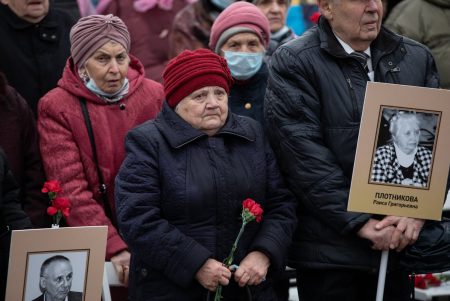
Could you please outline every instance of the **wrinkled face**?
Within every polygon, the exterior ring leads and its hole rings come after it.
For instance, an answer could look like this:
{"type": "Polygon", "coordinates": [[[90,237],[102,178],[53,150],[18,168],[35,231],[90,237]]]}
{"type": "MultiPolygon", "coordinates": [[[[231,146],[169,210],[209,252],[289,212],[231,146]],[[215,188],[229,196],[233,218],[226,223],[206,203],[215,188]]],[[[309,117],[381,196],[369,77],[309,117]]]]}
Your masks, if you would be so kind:
{"type": "Polygon", "coordinates": [[[265,50],[264,46],[257,35],[253,33],[247,32],[239,33],[229,38],[224,44],[221,49],[221,53],[223,57],[223,51],[242,52],[250,52],[255,53],[260,52],[265,50]]]}
{"type": "Polygon", "coordinates": [[[80,69],[81,73],[86,73],[90,80],[94,80],[98,88],[99,88],[106,93],[112,94],[118,91],[123,85],[128,71],[130,59],[124,47],[119,43],[112,41],[110,41],[97,50],[85,63],[85,67],[80,69]]]}
{"type": "Polygon", "coordinates": [[[355,51],[363,51],[367,49],[372,41],[376,38],[380,30],[383,13],[383,8],[381,0],[319,0],[319,6],[322,13],[329,22],[335,34],[341,39],[352,47],[355,51]]]}
{"type": "Polygon", "coordinates": [[[46,273],[40,277],[41,285],[42,289],[43,288],[46,295],[46,300],[57,301],[63,301],[68,294],[71,288],[73,272],[70,263],[64,260],[51,262],[47,268],[46,273]]]}
{"type": "Polygon", "coordinates": [[[406,119],[402,119],[398,120],[397,125],[396,131],[394,132],[392,137],[394,142],[404,153],[408,154],[412,154],[415,150],[419,142],[420,130],[417,118],[408,118],[406,119]]]}
{"type": "Polygon", "coordinates": [[[226,92],[223,88],[215,86],[208,86],[195,91],[186,97],[175,107],[175,112],[193,127],[204,132],[210,136],[214,135],[225,123],[228,115],[228,96],[226,92]]]}
{"type": "Polygon", "coordinates": [[[270,32],[274,33],[280,30],[285,24],[286,19],[286,15],[288,8],[287,0],[263,0],[258,2],[257,6],[269,20],[270,28],[270,32]]]}
{"type": "Polygon", "coordinates": [[[1,2],[9,7],[18,17],[27,21],[31,23],[37,23],[41,21],[47,14],[49,9],[49,0],[1,0],[1,2]]]}

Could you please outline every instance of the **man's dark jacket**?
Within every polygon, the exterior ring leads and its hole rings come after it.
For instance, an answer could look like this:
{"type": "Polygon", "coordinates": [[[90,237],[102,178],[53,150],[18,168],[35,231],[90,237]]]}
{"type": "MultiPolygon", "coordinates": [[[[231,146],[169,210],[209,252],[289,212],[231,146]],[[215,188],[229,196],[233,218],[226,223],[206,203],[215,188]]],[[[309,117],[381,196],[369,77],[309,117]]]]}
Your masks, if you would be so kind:
{"type": "Polygon", "coordinates": [[[7,5],[0,4],[0,36],[2,40],[0,50],[0,69],[6,76],[10,85],[14,87],[26,100],[36,114],[38,100],[51,89],[55,88],[62,74],[63,69],[70,53],[70,48],[69,33],[74,22],[70,16],[62,11],[50,9],[47,15],[43,20],[36,24],[30,23],[18,17],[7,5]]]}
{"type": "MultiPolygon", "coordinates": [[[[298,228],[290,254],[290,265],[295,267],[324,268],[343,268],[368,269],[378,267],[380,252],[371,250],[369,242],[358,237],[356,233],[372,215],[347,212],[347,202],[366,86],[369,79],[362,66],[347,54],[333,34],[327,21],[322,16],[318,26],[311,29],[299,38],[280,47],[273,56],[265,102],[269,136],[288,184],[298,199],[298,228]]],[[[375,72],[375,81],[426,87],[439,87],[439,80],[434,61],[426,47],[414,41],[402,37],[382,28],[378,36],[371,44],[372,61],[375,72]]]]}
{"type": "MultiPolygon", "coordinates": [[[[68,301],[82,301],[82,293],[80,292],[76,292],[70,291],[68,294],[68,301]]],[[[32,301],[44,301],[44,294],[42,294],[42,295],[32,301]]]]}

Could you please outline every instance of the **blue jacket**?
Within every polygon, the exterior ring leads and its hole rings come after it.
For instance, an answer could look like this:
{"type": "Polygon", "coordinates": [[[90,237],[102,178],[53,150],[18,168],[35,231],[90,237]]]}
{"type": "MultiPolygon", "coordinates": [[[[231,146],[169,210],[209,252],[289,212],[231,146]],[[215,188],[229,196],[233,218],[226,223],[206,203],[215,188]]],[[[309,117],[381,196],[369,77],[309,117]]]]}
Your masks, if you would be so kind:
{"type": "MultiPolygon", "coordinates": [[[[165,104],[162,111],[154,121],[147,122],[130,132],[126,140],[126,158],[116,179],[116,199],[119,228],[131,251],[132,257],[130,277],[130,300],[200,300],[206,292],[194,278],[196,273],[209,257],[221,261],[227,256],[241,226],[240,214],[242,210],[242,200],[251,198],[260,203],[265,212],[261,223],[252,222],[247,225],[236,252],[235,263],[239,263],[249,251],[258,250],[268,255],[273,269],[278,270],[284,268],[285,251],[290,243],[295,223],[294,199],[284,185],[273,154],[258,123],[248,118],[230,114],[226,123],[216,135],[210,137],[189,125],[165,104]]],[[[271,300],[267,293],[268,298],[257,298],[258,294],[268,289],[269,281],[251,289],[256,300],[271,300]]]]}

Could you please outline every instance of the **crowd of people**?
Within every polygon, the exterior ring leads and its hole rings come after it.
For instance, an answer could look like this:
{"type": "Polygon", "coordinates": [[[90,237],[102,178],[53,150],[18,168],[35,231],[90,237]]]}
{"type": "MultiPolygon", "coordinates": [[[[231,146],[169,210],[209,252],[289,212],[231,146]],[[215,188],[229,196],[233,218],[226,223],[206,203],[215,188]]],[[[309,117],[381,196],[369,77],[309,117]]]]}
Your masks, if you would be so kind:
{"type": "MultiPolygon", "coordinates": [[[[346,211],[366,84],[371,81],[435,88],[449,88],[450,32],[430,21],[450,22],[449,0],[405,0],[389,16],[384,27],[383,1],[318,0],[317,25],[298,35],[285,23],[290,0],[235,1],[231,0],[78,0],[66,11],[53,8],[49,1],[0,0],[0,35],[4,38],[0,50],[0,300],[4,300],[11,230],[49,227],[52,219],[45,213],[50,203],[41,189],[46,179],[60,181],[63,195],[73,204],[64,226],[108,225],[106,260],[112,262],[123,286],[112,293],[113,300],[206,300],[221,286],[224,300],[288,300],[288,283],[284,273],[286,264],[295,269],[300,300],[375,300],[380,250],[392,250],[384,300],[409,300],[409,275],[396,264],[396,254],[415,242],[425,220],[346,211]],[[248,225],[235,252],[233,269],[223,264],[241,226],[242,200],[253,198],[265,211],[261,222],[248,225]],[[430,10],[426,28],[411,29],[420,10],[430,10]]],[[[404,185],[427,186],[429,170],[425,169],[432,152],[420,144],[420,120],[411,112],[398,112],[390,116],[389,143],[377,147],[371,181],[404,185]]],[[[41,300],[66,300],[52,294],[47,265],[41,274],[41,300]]],[[[71,265],[59,256],[55,262],[65,264],[63,278],[71,274],[71,265]]],[[[66,291],[70,292],[70,279],[66,280],[66,291]]]]}

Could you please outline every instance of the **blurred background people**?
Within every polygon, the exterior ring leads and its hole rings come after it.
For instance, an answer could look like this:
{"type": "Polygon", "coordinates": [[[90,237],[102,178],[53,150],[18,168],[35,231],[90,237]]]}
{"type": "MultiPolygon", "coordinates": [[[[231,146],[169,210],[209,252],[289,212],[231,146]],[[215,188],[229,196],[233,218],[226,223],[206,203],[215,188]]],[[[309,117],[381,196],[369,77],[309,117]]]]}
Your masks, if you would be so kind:
{"type": "Polygon", "coordinates": [[[250,117],[258,121],[264,125],[263,106],[268,74],[268,69],[264,60],[265,52],[270,40],[270,26],[267,17],[253,4],[246,2],[239,1],[232,4],[225,9],[215,20],[211,29],[210,49],[226,59],[229,68],[235,83],[231,89],[228,101],[230,110],[236,114],[250,117]]]}
{"type": "Polygon", "coordinates": [[[108,225],[108,234],[106,258],[114,264],[120,280],[126,285],[128,280],[129,254],[127,246],[116,229],[114,190],[114,179],[125,155],[123,146],[125,135],[130,129],[147,120],[155,117],[161,107],[163,99],[162,85],[144,78],[144,69],[141,63],[133,56],[129,54],[130,46],[130,36],[126,26],[121,19],[112,15],[93,15],[79,19],[70,32],[71,55],[58,86],[43,97],[39,103],[38,120],[38,129],[40,136],[40,147],[47,177],[60,181],[64,196],[72,202],[71,213],[67,220],[68,226],[108,225]],[[88,132],[92,132],[92,141],[88,132]]]}
{"type": "MultiPolygon", "coordinates": [[[[92,3],[91,0],[49,0],[50,2],[50,6],[54,9],[56,9],[64,11],[71,16],[73,20],[78,20],[80,17],[85,15],[81,14],[81,9],[80,4],[84,4],[92,3]]],[[[93,7],[92,4],[89,6],[93,7]]],[[[92,11],[90,14],[94,13],[92,11]]]]}
{"type": "Polygon", "coordinates": [[[435,59],[437,67],[441,80],[441,87],[450,90],[450,0],[405,0],[394,7],[384,24],[388,28],[397,33],[417,41],[429,47],[435,59]]]}
{"type": "Polygon", "coordinates": [[[36,114],[37,102],[43,95],[56,86],[70,52],[69,33],[74,21],[69,15],[62,11],[52,9],[49,5],[49,0],[30,1],[26,0],[1,0],[0,11],[0,35],[3,45],[0,49],[0,68],[7,77],[9,82],[24,98],[36,114]]]}
{"type": "Polygon", "coordinates": [[[273,52],[281,45],[288,41],[293,40],[296,36],[290,28],[286,26],[286,15],[289,7],[290,1],[288,0],[254,0],[253,2],[263,13],[269,21],[270,27],[270,42],[267,48],[266,54],[269,58],[273,52]]]}
{"type": "Polygon", "coordinates": [[[51,219],[46,213],[49,201],[46,195],[41,192],[45,179],[38,142],[38,136],[35,117],[29,106],[19,93],[6,83],[6,78],[2,75],[0,69],[0,147],[4,150],[14,177],[20,187],[19,197],[23,207],[35,227],[49,227],[51,224],[51,219]]]}
{"type": "Polygon", "coordinates": [[[119,227],[132,252],[132,263],[130,275],[130,300],[180,300],[189,301],[206,300],[207,290],[213,293],[219,284],[223,285],[223,301],[248,300],[244,286],[248,287],[254,300],[277,301],[272,288],[272,274],[284,269],[284,258],[295,223],[295,207],[293,197],[285,187],[272,152],[267,142],[261,125],[252,119],[234,114],[228,110],[228,95],[233,81],[225,60],[207,49],[199,49],[195,51],[185,51],[170,61],[163,75],[166,100],[159,116],[129,132],[126,142],[127,154],[116,180],[116,197],[119,227]],[[232,277],[230,270],[221,263],[228,255],[241,226],[242,201],[250,197],[261,205],[264,212],[261,223],[253,222],[246,227],[235,253],[234,262],[239,266],[232,277]]]}
{"type": "Polygon", "coordinates": [[[289,8],[287,14],[286,25],[293,30],[296,35],[299,36],[307,30],[313,26],[317,24],[315,18],[318,13],[319,9],[316,0],[291,0],[289,8]]]}
{"type": "Polygon", "coordinates": [[[371,181],[375,182],[386,183],[409,186],[427,187],[429,178],[432,159],[432,152],[423,146],[419,145],[420,129],[420,124],[419,120],[414,112],[397,111],[390,119],[390,124],[389,131],[391,135],[390,142],[376,149],[371,175],[371,181]]]}
{"type": "Polygon", "coordinates": [[[21,208],[21,203],[19,199],[19,187],[15,181],[7,162],[6,156],[0,147],[0,300],[5,300],[5,296],[8,266],[10,244],[11,232],[13,230],[32,228],[32,225],[27,215],[21,208]]]}
{"type": "Polygon", "coordinates": [[[110,13],[119,17],[125,22],[130,33],[131,39],[130,53],[138,58],[144,66],[146,77],[158,81],[162,81],[162,73],[164,68],[168,61],[169,43],[169,38],[172,27],[172,23],[175,16],[180,10],[188,4],[192,0],[101,0],[96,9],[99,14],[108,14],[110,13]]]}
{"type": "Polygon", "coordinates": [[[214,21],[221,12],[232,3],[235,1],[233,0],[199,0],[188,5],[177,14],[173,22],[171,34],[169,38],[169,58],[173,58],[184,50],[193,50],[201,48],[208,48],[210,36],[211,27],[214,21]]]}

